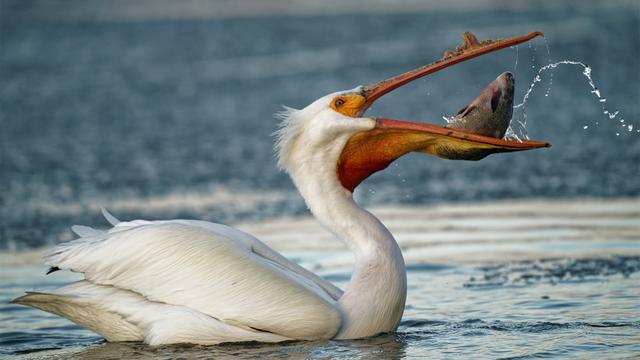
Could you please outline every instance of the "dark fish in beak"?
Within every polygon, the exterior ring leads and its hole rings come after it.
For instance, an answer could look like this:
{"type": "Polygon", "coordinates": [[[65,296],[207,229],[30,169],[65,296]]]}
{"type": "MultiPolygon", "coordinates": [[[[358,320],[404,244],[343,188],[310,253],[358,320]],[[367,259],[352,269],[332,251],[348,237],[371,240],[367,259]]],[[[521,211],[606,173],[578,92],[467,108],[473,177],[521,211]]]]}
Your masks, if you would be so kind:
{"type": "Polygon", "coordinates": [[[486,87],[482,91],[470,104],[463,108],[451,119],[446,127],[449,128],[468,131],[479,135],[502,139],[508,129],[513,113],[514,83],[514,76],[509,72],[504,72],[486,87]]]}

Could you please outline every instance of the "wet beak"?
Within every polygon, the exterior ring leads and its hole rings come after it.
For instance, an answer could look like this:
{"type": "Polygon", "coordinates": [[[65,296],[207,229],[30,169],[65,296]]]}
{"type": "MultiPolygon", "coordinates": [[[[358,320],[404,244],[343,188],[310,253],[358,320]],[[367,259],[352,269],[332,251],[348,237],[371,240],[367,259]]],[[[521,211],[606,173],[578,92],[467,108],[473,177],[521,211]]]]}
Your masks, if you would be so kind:
{"type": "MultiPolygon", "coordinates": [[[[366,178],[372,174],[387,167],[394,160],[410,152],[428,153],[442,158],[458,160],[478,160],[492,153],[520,151],[551,146],[546,142],[526,140],[522,142],[498,139],[460,130],[456,130],[436,125],[381,118],[375,118],[376,124],[373,129],[355,134],[347,143],[341,154],[337,169],[339,178],[343,186],[351,191],[366,178]]],[[[508,39],[479,41],[472,33],[463,33],[464,44],[453,51],[446,51],[443,59],[369,86],[364,87],[362,93],[366,100],[356,114],[361,117],[375,101],[384,95],[412,81],[455,64],[507,47],[513,46],[544,35],[538,31],[527,35],[508,39]]]]}

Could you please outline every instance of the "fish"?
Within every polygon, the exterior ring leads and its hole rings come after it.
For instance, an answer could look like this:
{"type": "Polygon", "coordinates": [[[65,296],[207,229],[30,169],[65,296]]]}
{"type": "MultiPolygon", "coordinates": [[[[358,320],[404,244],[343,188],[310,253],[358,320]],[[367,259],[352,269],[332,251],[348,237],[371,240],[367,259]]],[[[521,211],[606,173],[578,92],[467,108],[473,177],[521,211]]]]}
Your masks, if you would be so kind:
{"type": "Polygon", "coordinates": [[[502,139],[504,136],[510,124],[513,113],[513,104],[515,85],[514,75],[509,72],[504,72],[484,88],[478,96],[466,106],[459,111],[455,116],[447,120],[449,123],[444,127],[460,130],[468,131],[480,135],[502,139]]]}

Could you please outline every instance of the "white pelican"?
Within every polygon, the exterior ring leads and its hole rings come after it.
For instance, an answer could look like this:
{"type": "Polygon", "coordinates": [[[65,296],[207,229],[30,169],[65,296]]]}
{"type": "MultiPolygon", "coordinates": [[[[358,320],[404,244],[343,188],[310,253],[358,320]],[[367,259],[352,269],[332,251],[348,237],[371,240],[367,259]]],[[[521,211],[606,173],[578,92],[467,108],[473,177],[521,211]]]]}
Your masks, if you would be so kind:
{"type": "Polygon", "coordinates": [[[361,181],[406,153],[416,151],[452,159],[478,159],[495,152],[517,151],[549,146],[539,141],[507,141],[434,125],[362,116],[376,99],[408,82],[461,61],[529,40],[541,34],[535,33],[511,39],[479,42],[467,32],[464,46],[445,54],[444,59],[370,86],[335,93],[322,97],[301,110],[288,109],[284,114],[276,145],[280,167],[288,172],[312,213],[323,226],[346,244],[355,257],[355,269],[345,291],[289,260],[253,236],[224,225],[202,221],[186,220],[120,222],[105,212],[113,227],[107,231],[78,226],[71,228],[80,238],[59,245],[44,256],[52,271],[64,269],[84,274],[84,279],[55,290],[29,293],[12,301],[60,315],[101,335],[109,341],[142,341],[151,345],[178,343],[213,344],[244,341],[277,342],[288,340],[351,339],[367,337],[397,329],[403,313],[407,291],[405,265],[400,249],[392,235],[379,220],[354,202],[352,192],[361,181]]]}

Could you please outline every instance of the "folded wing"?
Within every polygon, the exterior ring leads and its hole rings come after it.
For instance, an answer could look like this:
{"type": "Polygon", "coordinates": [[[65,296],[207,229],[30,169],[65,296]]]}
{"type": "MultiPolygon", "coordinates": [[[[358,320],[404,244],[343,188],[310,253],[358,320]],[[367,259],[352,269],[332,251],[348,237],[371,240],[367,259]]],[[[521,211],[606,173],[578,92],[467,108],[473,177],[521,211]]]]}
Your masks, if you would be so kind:
{"type": "Polygon", "coordinates": [[[89,231],[84,227],[80,232],[84,237],[60,245],[44,257],[50,266],[84,273],[86,280],[94,284],[113,287],[134,292],[153,302],[182,306],[196,310],[227,324],[250,330],[268,332],[292,339],[325,339],[333,337],[340,327],[342,317],[336,307],[336,300],[342,293],[339,289],[289,261],[249,235],[223,225],[205,222],[180,220],[151,222],[138,220],[118,224],[108,232],[89,231]]]}

